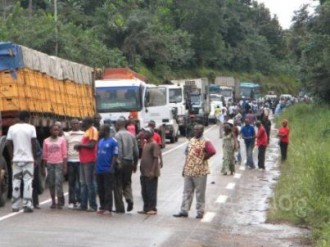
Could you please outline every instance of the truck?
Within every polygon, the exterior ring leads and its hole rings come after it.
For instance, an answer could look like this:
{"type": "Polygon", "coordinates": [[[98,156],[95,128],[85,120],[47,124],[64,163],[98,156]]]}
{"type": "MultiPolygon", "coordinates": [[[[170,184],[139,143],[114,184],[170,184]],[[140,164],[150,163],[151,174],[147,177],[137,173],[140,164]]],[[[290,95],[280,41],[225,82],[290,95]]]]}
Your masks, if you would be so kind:
{"type": "Polygon", "coordinates": [[[261,97],[260,86],[260,84],[253,82],[249,82],[249,81],[247,82],[240,82],[239,85],[239,97],[240,99],[244,98],[250,100],[255,100],[261,97]]]}
{"type": "Polygon", "coordinates": [[[11,164],[6,147],[6,134],[9,127],[17,122],[17,118],[20,111],[25,110],[31,112],[31,119],[30,123],[36,127],[38,141],[42,144],[43,140],[49,136],[49,126],[57,121],[61,121],[65,129],[68,128],[72,118],[82,119],[84,117],[95,115],[94,86],[93,68],[39,52],[35,50],[16,44],[8,42],[0,42],[0,101],[1,123],[0,152],[0,206],[4,205],[7,199],[11,194],[11,164]]]}
{"type": "Polygon", "coordinates": [[[230,104],[228,103],[233,103],[236,98],[236,101],[239,97],[239,83],[238,79],[234,77],[219,76],[215,78],[215,80],[214,84],[219,85],[221,90],[221,93],[225,100],[226,105],[230,104]]]}
{"type": "Polygon", "coordinates": [[[168,140],[169,138],[171,143],[174,143],[178,141],[179,135],[180,130],[184,124],[188,115],[188,112],[185,107],[183,86],[164,84],[163,84],[158,86],[166,88],[167,92],[167,104],[170,110],[172,111],[174,118],[169,120],[171,121],[166,126],[166,137],[168,140]]]}
{"type": "Polygon", "coordinates": [[[168,107],[167,98],[167,90],[165,87],[148,84],[145,77],[127,68],[106,68],[98,74],[97,80],[95,80],[96,106],[96,111],[101,115],[102,121],[112,124],[120,117],[129,118],[133,118],[137,131],[146,126],[150,120],[156,121],[156,129],[160,135],[162,140],[161,148],[165,148],[166,144],[166,130],[170,129],[171,127],[172,120],[175,119],[174,112],[168,107]]]}
{"type": "Polygon", "coordinates": [[[184,90],[184,98],[189,115],[189,118],[185,127],[187,129],[183,131],[186,132],[188,127],[191,125],[191,121],[200,123],[204,125],[204,126],[208,126],[208,118],[210,111],[210,100],[209,87],[209,83],[207,78],[194,78],[196,79],[191,79],[171,80],[172,83],[176,85],[182,86],[184,90]]]}

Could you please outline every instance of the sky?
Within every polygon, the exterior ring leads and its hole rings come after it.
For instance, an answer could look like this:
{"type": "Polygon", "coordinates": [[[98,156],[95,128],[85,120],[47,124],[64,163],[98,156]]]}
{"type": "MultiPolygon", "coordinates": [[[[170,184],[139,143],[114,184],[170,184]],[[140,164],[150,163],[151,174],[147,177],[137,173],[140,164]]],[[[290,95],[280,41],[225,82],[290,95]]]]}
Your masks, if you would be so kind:
{"type": "Polygon", "coordinates": [[[289,28],[291,24],[291,20],[294,14],[294,11],[299,10],[302,5],[307,4],[311,4],[309,5],[314,6],[318,5],[318,1],[308,0],[257,0],[257,2],[262,3],[264,3],[267,8],[270,9],[272,16],[275,14],[277,15],[279,22],[283,29],[287,29],[289,28]]]}

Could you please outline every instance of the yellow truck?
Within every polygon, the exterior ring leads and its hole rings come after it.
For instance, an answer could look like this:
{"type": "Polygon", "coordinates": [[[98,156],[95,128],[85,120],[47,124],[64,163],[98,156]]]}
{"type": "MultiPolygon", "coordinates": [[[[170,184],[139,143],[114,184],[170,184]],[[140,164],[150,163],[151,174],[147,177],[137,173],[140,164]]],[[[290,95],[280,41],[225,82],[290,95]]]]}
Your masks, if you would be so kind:
{"type": "Polygon", "coordinates": [[[8,129],[12,124],[16,123],[18,114],[21,110],[28,110],[31,114],[31,122],[36,128],[39,142],[42,144],[43,139],[49,136],[48,127],[56,121],[62,122],[64,127],[69,127],[69,123],[72,118],[81,118],[95,115],[94,82],[93,73],[93,69],[90,67],[59,58],[51,56],[23,46],[6,42],[0,42],[0,111],[1,115],[0,138],[0,206],[4,205],[7,197],[10,196],[11,186],[11,168],[5,146],[6,141],[5,136],[8,129]]]}

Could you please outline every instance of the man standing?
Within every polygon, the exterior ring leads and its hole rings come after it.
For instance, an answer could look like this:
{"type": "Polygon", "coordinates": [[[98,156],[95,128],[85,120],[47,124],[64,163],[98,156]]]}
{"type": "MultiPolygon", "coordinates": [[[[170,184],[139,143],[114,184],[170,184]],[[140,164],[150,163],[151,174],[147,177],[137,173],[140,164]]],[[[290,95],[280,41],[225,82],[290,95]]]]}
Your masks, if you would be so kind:
{"type": "Polygon", "coordinates": [[[75,149],[79,151],[80,166],[80,173],[81,197],[81,201],[80,210],[87,210],[93,212],[97,211],[96,197],[95,178],[95,174],[96,150],[98,138],[98,133],[97,129],[93,126],[94,122],[93,118],[87,117],[82,120],[82,128],[85,132],[81,140],[81,143],[74,146],[74,150],[75,149]],[[88,206],[88,200],[89,202],[89,209],[88,206]]]}
{"type": "Polygon", "coordinates": [[[9,128],[7,136],[7,144],[10,157],[12,161],[12,185],[13,189],[12,196],[12,212],[18,212],[20,207],[21,197],[20,188],[22,179],[24,183],[23,202],[24,213],[33,212],[32,199],[32,183],[34,171],[34,163],[36,159],[36,130],[34,126],[28,124],[30,118],[30,114],[26,111],[22,111],[19,115],[19,123],[15,124],[9,128]]]}
{"type": "Polygon", "coordinates": [[[280,141],[281,158],[282,162],[286,160],[287,158],[287,152],[289,141],[289,135],[290,131],[287,125],[288,125],[288,120],[285,119],[281,121],[282,126],[279,130],[277,136],[279,137],[280,141]]]}
{"type": "Polygon", "coordinates": [[[214,147],[210,141],[206,140],[203,136],[204,126],[199,124],[194,126],[194,136],[189,142],[186,152],[186,161],[183,170],[184,184],[183,199],[181,207],[181,211],[177,214],[172,215],[175,217],[188,217],[188,213],[190,209],[195,191],[196,191],[196,201],[197,199],[196,207],[197,213],[196,218],[199,219],[203,218],[205,209],[205,195],[207,178],[207,174],[209,174],[208,159],[213,156],[216,152],[214,147]]]}
{"type": "Polygon", "coordinates": [[[268,139],[267,134],[264,127],[263,126],[260,121],[257,121],[256,124],[257,129],[258,127],[257,137],[256,135],[257,140],[258,152],[258,168],[264,170],[265,170],[265,155],[268,142],[268,139]]]}
{"type": "Polygon", "coordinates": [[[144,204],[143,209],[144,210],[137,212],[142,214],[153,215],[157,214],[157,196],[158,178],[160,175],[160,171],[161,165],[160,161],[161,153],[159,145],[152,139],[153,133],[153,129],[149,128],[143,129],[144,135],[146,142],[143,148],[140,167],[141,173],[140,181],[141,183],[142,196],[144,204]]]}
{"type": "Polygon", "coordinates": [[[99,209],[98,214],[103,214],[108,211],[111,215],[113,201],[112,198],[113,187],[114,177],[114,165],[117,157],[118,151],[118,146],[117,142],[114,138],[110,136],[110,126],[106,124],[100,126],[100,139],[98,143],[97,156],[96,171],[97,185],[100,204],[100,208],[99,209]]]}
{"type": "Polygon", "coordinates": [[[116,127],[117,131],[115,138],[118,143],[118,155],[115,174],[114,193],[116,213],[125,213],[125,210],[123,200],[123,196],[125,197],[127,204],[127,212],[131,211],[133,208],[133,197],[132,193],[131,180],[132,172],[136,172],[139,155],[139,152],[137,142],[134,136],[129,132],[125,129],[126,123],[125,118],[119,118],[116,123],[116,127]]]}
{"type": "Polygon", "coordinates": [[[226,122],[226,118],[227,112],[226,114],[226,109],[224,106],[221,110],[221,113],[219,117],[219,138],[223,138],[224,128],[224,123],[226,122]]]}
{"type": "Polygon", "coordinates": [[[68,173],[69,195],[69,203],[68,207],[72,209],[77,208],[81,201],[81,191],[80,193],[81,188],[79,178],[79,173],[80,165],[79,154],[74,148],[75,145],[79,144],[82,139],[84,132],[80,130],[80,124],[78,119],[73,119],[71,122],[71,131],[67,132],[65,136],[66,140],[68,144],[68,173]]]}
{"type": "Polygon", "coordinates": [[[241,135],[244,140],[246,148],[246,159],[247,157],[246,163],[246,167],[251,168],[249,169],[254,169],[255,167],[253,159],[253,151],[255,140],[255,130],[253,125],[251,125],[250,121],[247,119],[246,119],[244,127],[241,128],[241,135]]]}

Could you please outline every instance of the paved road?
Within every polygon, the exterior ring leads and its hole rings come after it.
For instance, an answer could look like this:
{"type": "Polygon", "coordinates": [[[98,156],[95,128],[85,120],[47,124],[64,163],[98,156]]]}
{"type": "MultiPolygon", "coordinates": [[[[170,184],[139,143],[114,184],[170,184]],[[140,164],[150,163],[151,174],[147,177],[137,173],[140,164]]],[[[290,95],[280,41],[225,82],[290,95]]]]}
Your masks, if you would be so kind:
{"type": "Polygon", "coordinates": [[[181,138],[177,144],[170,144],[163,150],[164,160],[164,167],[159,181],[158,200],[158,215],[154,216],[140,215],[136,212],[142,209],[142,199],[140,194],[139,173],[133,176],[134,209],[131,213],[107,215],[100,216],[93,213],[75,211],[66,208],[62,210],[51,210],[47,191],[40,197],[42,210],[35,210],[34,214],[11,213],[9,202],[4,208],[0,208],[0,246],[87,246],[132,246],[136,247],[153,246],[221,246],[225,247],[238,246],[246,247],[261,246],[304,246],[298,238],[304,234],[301,230],[286,226],[276,226],[264,224],[267,205],[266,201],[270,195],[274,180],[278,173],[276,166],[277,150],[273,141],[268,151],[267,168],[266,172],[256,170],[250,171],[245,171],[244,167],[238,167],[235,176],[224,176],[220,174],[222,155],[221,149],[222,141],[218,137],[218,131],[215,125],[205,130],[205,136],[213,141],[217,149],[217,155],[210,160],[211,174],[208,178],[206,213],[202,220],[195,219],[194,203],[188,219],[173,218],[171,214],[179,212],[182,197],[183,181],[181,174],[184,158],[184,151],[187,139],[181,138]]]}

